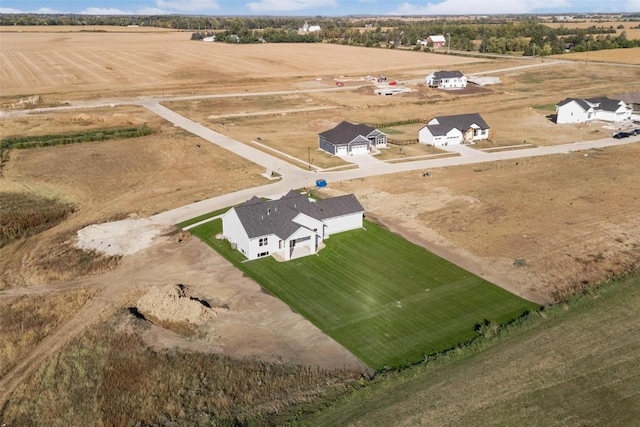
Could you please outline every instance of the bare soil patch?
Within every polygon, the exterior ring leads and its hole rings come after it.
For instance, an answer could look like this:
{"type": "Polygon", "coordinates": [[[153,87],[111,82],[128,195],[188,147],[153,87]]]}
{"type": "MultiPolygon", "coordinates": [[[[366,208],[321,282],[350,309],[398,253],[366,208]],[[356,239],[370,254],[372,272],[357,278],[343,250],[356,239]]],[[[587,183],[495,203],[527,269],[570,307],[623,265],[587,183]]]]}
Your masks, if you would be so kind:
{"type": "Polygon", "coordinates": [[[640,147],[636,145],[574,153],[559,156],[527,159],[516,162],[499,162],[478,166],[465,166],[434,170],[430,178],[423,178],[416,172],[356,180],[331,185],[335,191],[354,193],[368,210],[383,223],[424,245],[459,261],[461,265],[488,278],[516,293],[540,301],[552,301],[575,289],[605,279],[640,263],[640,197],[629,189],[640,188],[640,180],[635,159],[640,155],[640,147]]]}

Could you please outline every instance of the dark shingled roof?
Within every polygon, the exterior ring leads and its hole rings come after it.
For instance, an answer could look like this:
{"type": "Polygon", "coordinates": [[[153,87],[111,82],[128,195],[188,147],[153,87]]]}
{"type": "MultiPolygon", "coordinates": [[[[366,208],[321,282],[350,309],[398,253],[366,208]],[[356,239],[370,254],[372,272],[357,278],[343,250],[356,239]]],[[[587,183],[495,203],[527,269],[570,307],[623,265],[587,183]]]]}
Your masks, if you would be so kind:
{"type": "Polygon", "coordinates": [[[470,113],[472,114],[467,114],[448,116],[433,117],[438,120],[439,124],[427,125],[427,126],[431,133],[435,136],[445,135],[451,130],[455,128],[463,132],[470,128],[472,124],[475,124],[482,129],[490,129],[487,124],[478,113],[470,113]]]}
{"type": "Polygon", "coordinates": [[[567,98],[556,105],[560,107],[574,101],[580,105],[587,112],[591,107],[597,110],[601,110],[615,112],[620,106],[620,100],[616,99],[612,99],[607,97],[596,97],[592,98],[584,99],[571,98],[567,98]]]}
{"type": "Polygon", "coordinates": [[[591,105],[586,101],[582,99],[572,98],[566,98],[566,99],[558,103],[557,106],[562,106],[574,101],[581,107],[586,111],[594,107],[591,105]]]}
{"type": "Polygon", "coordinates": [[[463,73],[459,71],[438,71],[433,73],[435,79],[456,78],[458,78],[463,77],[463,73]]]}
{"type": "Polygon", "coordinates": [[[249,238],[253,238],[273,234],[282,239],[286,239],[302,226],[292,221],[300,212],[319,220],[323,220],[363,211],[365,210],[353,194],[311,202],[306,196],[292,190],[279,199],[268,201],[263,201],[254,196],[252,199],[234,208],[249,238]]]}
{"type": "Polygon", "coordinates": [[[592,98],[586,99],[586,101],[592,104],[600,104],[596,108],[607,111],[615,112],[620,106],[620,100],[616,100],[605,97],[596,97],[592,98]]]}
{"type": "Polygon", "coordinates": [[[347,144],[359,136],[365,137],[376,129],[363,124],[354,124],[344,121],[343,121],[332,129],[326,131],[319,134],[322,137],[334,144],[347,144]]]}

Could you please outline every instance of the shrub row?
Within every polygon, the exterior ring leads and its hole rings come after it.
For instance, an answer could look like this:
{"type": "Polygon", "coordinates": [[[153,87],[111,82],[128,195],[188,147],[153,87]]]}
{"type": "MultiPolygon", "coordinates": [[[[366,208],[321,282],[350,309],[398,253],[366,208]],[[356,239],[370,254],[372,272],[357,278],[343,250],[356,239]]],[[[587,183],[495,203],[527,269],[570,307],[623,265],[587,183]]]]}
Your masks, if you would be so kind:
{"type": "Polygon", "coordinates": [[[387,128],[409,124],[421,123],[425,121],[422,119],[407,119],[405,120],[401,120],[390,122],[389,122],[374,124],[369,125],[377,129],[387,128]]]}
{"type": "Polygon", "coordinates": [[[24,149],[38,147],[44,147],[77,143],[139,137],[148,135],[152,133],[151,129],[146,126],[128,127],[124,127],[90,130],[72,133],[34,136],[20,136],[4,138],[0,142],[0,150],[15,148],[18,149],[24,149]]]}

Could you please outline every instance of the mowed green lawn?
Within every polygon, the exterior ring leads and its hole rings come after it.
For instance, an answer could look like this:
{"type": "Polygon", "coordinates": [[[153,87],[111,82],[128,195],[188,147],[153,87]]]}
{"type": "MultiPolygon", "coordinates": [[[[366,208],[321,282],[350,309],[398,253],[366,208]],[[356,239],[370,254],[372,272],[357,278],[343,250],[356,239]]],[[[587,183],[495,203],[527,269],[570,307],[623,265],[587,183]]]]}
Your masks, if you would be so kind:
{"type": "Polygon", "coordinates": [[[278,262],[270,257],[247,262],[240,253],[231,249],[227,241],[215,239],[215,235],[221,232],[221,220],[216,220],[191,230],[261,285],[308,319],[374,369],[394,368],[418,362],[426,355],[447,350],[476,336],[474,325],[487,320],[503,324],[522,315],[525,311],[539,309],[538,305],[522,299],[446,261],[375,224],[365,221],[365,228],[334,235],[325,241],[326,246],[319,254],[286,262],[278,262]]]}

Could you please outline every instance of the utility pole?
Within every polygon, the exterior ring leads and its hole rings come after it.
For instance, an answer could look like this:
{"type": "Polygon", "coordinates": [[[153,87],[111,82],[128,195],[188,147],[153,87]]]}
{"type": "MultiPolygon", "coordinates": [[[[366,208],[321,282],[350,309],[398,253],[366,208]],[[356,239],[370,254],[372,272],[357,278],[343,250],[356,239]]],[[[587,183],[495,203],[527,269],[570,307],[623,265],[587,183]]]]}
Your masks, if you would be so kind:
{"type": "Polygon", "coordinates": [[[310,151],[310,147],[308,147],[308,170],[311,170],[311,164],[310,151]]]}
{"type": "Polygon", "coordinates": [[[590,48],[590,43],[591,42],[587,41],[587,52],[585,58],[585,67],[588,63],[588,59],[590,48]]]}
{"type": "Polygon", "coordinates": [[[446,33],[447,37],[448,37],[447,48],[447,53],[449,53],[450,49],[450,33],[446,33]]]}

